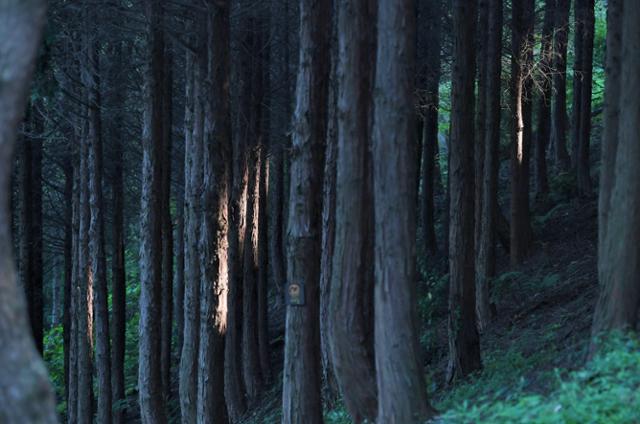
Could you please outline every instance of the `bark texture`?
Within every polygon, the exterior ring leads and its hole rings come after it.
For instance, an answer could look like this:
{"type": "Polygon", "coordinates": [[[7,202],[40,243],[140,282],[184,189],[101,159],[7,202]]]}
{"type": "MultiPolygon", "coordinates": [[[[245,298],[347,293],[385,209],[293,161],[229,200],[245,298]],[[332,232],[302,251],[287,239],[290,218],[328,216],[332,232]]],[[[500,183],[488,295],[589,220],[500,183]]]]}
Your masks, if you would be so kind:
{"type": "Polygon", "coordinates": [[[314,423],[322,423],[320,340],[319,325],[319,291],[323,168],[325,151],[329,78],[329,47],[331,2],[327,0],[301,0],[300,5],[300,52],[296,91],[296,106],[294,115],[288,224],[287,264],[288,290],[290,294],[297,288],[302,291],[304,306],[288,305],[285,327],[285,343],[283,379],[283,401],[282,424],[314,423]]]}
{"type": "Polygon", "coordinates": [[[569,27],[569,18],[570,0],[555,0],[554,39],[553,53],[554,51],[553,82],[554,96],[551,123],[553,134],[553,142],[556,167],[563,171],[567,171],[570,167],[570,160],[567,148],[567,109],[566,104],[567,54],[569,27]]]}
{"type": "Polygon", "coordinates": [[[338,3],[338,37],[339,51],[337,69],[338,97],[337,102],[337,158],[335,186],[335,236],[331,269],[330,311],[328,317],[330,324],[330,343],[333,367],[346,407],[355,422],[374,421],[377,411],[376,374],[373,335],[373,241],[374,237],[371,160],[370,151],[373,79],[375,72],[375,32],[370,23],[375,20],[376,4],[373,0],[349,0],[338,3]]]}
{"type": "Polygon", "coordinates": [[[534,19],[534,0],[514,0],[512,6],[512,31],[511,108],[511,212],[510,239],[510,256],[512,265],[516,265],[522,262],[528,253],[532,237],[530,218],[529,195],[529,171],[531,140],[532,131],[531,84],[530,71],[532,66],[534,19]]]}
{"type": "Polygon", "coordinates": [[[142,143],[143,150],[140,231],[140,288],[139,364],[138,381],[141,419],[144,424],[164,424],[167,420],[161,380],[161,293],[162,245],[160,207],[161,175],[161,155],[163,132],[163,93],[161,88],[164,75],[163,65],[164,37],[161,24],[162,20],[162,0],[146,0],[145,11],[149,24],[147,36],[149,56],[144,78],[144,84],[146,103],[144,109],[142,143]]]}
{"type": "Polygon", "coordinates": [[[377,18],[378,26],[376,72],[374,89],[373,168],[375,228],[375,355],[378,393],[385,394],[379,398],[377,421],[387,423],[415,423],[430,418],[433,412],[428,403],[419,357],[416,314],[416,269],[415,246],[416,222],[415,197],[416,189],[415,148],[412,144],[415,132],[413,103],[415,71],[415,3],[410,0],[379,0],[377,18]]]}
{"type": "Polygon", "coordinates": [[[45,16],[45,2],[33,0],[5,0],[0,3],[0,67],[3,71],[0,75],[0,364],[0,421],[9,424],[20,424],[29,422],[57,423],[54,397],[45,366],[30,335],[26,299],[18,286],[12,257],[11,234],[11,219],[9,203],[11,164],[18,125],[23,115],[31,76],[45,16]]]}

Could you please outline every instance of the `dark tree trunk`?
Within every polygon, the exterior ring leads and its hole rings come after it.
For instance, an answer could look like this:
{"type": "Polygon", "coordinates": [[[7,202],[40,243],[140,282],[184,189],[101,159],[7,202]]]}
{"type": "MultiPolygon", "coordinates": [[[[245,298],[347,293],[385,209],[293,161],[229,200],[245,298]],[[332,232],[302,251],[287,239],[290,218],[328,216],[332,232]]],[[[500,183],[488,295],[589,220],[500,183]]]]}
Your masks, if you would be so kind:
{"type": "Polygon", "coordinates": [[[0,422],[9,424],[36,423],[56,423],[55,400],[48,379],[46,369],[29,334],[29,325],[26,301],[17,284],[12,255],[11,236],[11,217],[9,208],[11,164],[18,125],[22,117],[26,101],[30,77],[32,73],[45,15],[44,2],[9,0],[0,4],[0,52],[0,69],[4,69],[1,79],[3,88],[0,94],[0,108],[3,112],[0,118],[0,364],[0,422]]]}
{"type": "Polygon", "coordinates": [[[570,159],[567,150],[567,112],[566,107],[567,53],[569,26],[569,18],[570,0],[555,0],[554,38],[553,55],[554,53],[553,78],[553,86],[555,94],[553,102],[552,121],[551,127],[553,128],[553,140],[556,167],[564,171],[568,170],[570,166],[570,159]]]}
{"type": "Polygon", "coordinates": [[[376,35],[371,23],[375,21],[376,3],[370,0],[349,0],[338,5],[338,49],[337,82],[338,86],[337,135],[337,170],[335,184],[335,237],[331,271],[330,312],[329,316],[332,362],[345,404],[355,422],[374,421],[377,411],[375,360],[373,340],[373,243],[374,239],[372,185],[370,148],[373,80],[375,65],[375,45],[376,35]]]}
{"type": "Polygon", "coordinates": [[[147,39],[149,50],[148,62],[144,77],[146,100],[144,115],[142,142],[143,151],[140,231],[140,315],[139,342],[139,363],[138,382],[141,419],[144,424],[164,424],[167,420],[162,388],[161,369],[161,314],[162,264],[161,203],[161,178],[162,174],[161,151],[163,144],[163,91],[162,84],[164,77],[164,37],[162,27],[162,0],[146,0],[145,11],[148,20],[147,39]]]}
{"type": "Polygon", "coordinates": [[[320,344],[319,323],[319,284],[321,245],[322,185],[326,135],[329,76],[329,50],[331,1],[325,0],[301,0],[300,5],[300,56],[296,92],[296,109],[294,117],[293,148],[289,202],[287,264],[289,303],[287,310],[285,329],[285,355],[283,375],[283,405],[282,424],[305,423],[313,424],[322,422],[320,344]],[[296,297],[304,305],[294,305],[296,297]]]}
{"type": "Polygon", "coordinates": [[[160,214],[162,237],[161,303],[161,374],[163,393],[165,400],[169,400],[171,389],[170,385],[173,314],[173,224],[171,214],[171,182],[172,172],[171,168],[172,150],[172,64],[170,49],[165,47],[165,67],[164,78],[162,82],[163,90],[162,119],[163,123],[162,132],[161,162],[160,201],[160,214]]]}
{"type": "Polygon", "coordinates": [[[38,352],[42,355],[43,351],[43,307],[42,248],[42,140],[37,138],[36,133],[41,132],[39,117],[35,116],[36,111],[32,110],[27,116],[25,124],[28,135],[22,139],[21,194],[22,205],[21,212],[20,271],[23,287],[26,295],[31,334],[35,342],[38,352]]]}
{"type": "Polygon", "coordinates": [[[591,351],[595,352],[598,345],[598,337],[614,330],[633,330],[637,328],[640,293],[637,277],[640,272],[640,251],[638,245],[638,236],[640,232],[640,216],[636,213],[640,208],[640,145],[637,138],[640,128],[640,81],[638,77],[640,70],[640,59],[635,52],[640,41],[640,3],[631,1],[610,0],[607,21],[607,47],[605,97],[605,124],[602,154],[602,173],[600,182],[598,271],[601,290],[594,317],[592,332],[593,337],[591,351]]]}
{"type": "Polygon", "coordinates": [[[546,0],[545,5],[539,66],[541,71],[541,92],[538,99],[538,106],[537,117],[538,121],[535,148],[535,188],[537,197],[544,197],[549,190],[547,174],[547,162],[546,155],[551,133],[551,104],[552,88],[553,66],[553,33],[555,5],[556,0],[546,0]]]}
{"type": "MultiPolygon", "coordinates": [[[[267,197],[270,173],[268,159],[266,155],[266,148],[264,144],[260,150],[261,161],[260,159],[259,197],[258,246],[258,285],[257,296],[258,300],[257,311],[258,339],[260,364],[260,368],[264,384],[270,384],[272,379],[269,341],[268,294],[269,267],[268,258],[268,201],[267,197]]],[[[264,126],[268,132],[268,125],[264,126]]],[[[265,113],[269,110],[266,106],[265,113]]]]}
{"type": "Polygon", "coordinates": [[[185,216],[184,255],[185,266],[184,279],[184,320],[183,341],[180,364],[179,377],[179,388],[182,422],[196,423],[197,413],[197,385],[200,320],[200,270],[198,250],[198,236],[201,225],[201,209],[200,190],[203,176],[202,160],[203,150],[202,137],[203,125],[202,108],[200,102],[201,78],[199,69],[195,62],[195,55],[187,52],[186,63],[185,121],[185,187],[184,212],[185,216]]]}
{"type": "Polygon", "coordinates": [[[80,180],[79,176],[80,172],[79,161],[79,157],[74,155],[73,165],[72,216],[72,262],[70,306],[70,330],[69,353],[69,375],[68,373],[69,386],[67,398],[67,422],[74,423],[78,421],[78,411],[77,407],[78,401],[78,345],[79,333],[78,329],[79,287],[79,242],[80,198],[79,194],[80,180]]]}
{"type": "Polygon", "coordinates": [[[71,322],[71,305],[73,274],[72,276],[73,262],[73,245],[72,241],[73,227],[73,201],[74,197],[73,184],[73,169],[70,155],[65,160],[63,170],[65,177],[64,196],[65,202],[64,223],[64,287],[63,320],[64,366],[65,398],[68,404],[70,388],[71,322]]]}
{"type": "Polygon", "coordinates": [[[426,27],[429,34],[429,40],[426,49],[425,107],[422,140],[423,145],[422,154],[422,218],[423,240],[427,252],[433,255],[437,252],[437,246],[435,230],[435,209],[434,202],[436,179],[436,162],[438,155],[438,133],[439,83],[440,85],[441,69],[442,17],[443,11],[440,0],[426,2],[428,6],[425,11],[426,27]]]}
{"type": "Polygon", "coordinates": [[[529,169],[530,157],[532,113],[531,102],[531,80],[529,73],[532,66],[534,18],[534,0],[513,0],[512,9],[512,59],[511,82],[511,125],[512,129],[511,152],[511,214],[510,237],[510,255],[512,264],[516,265],[522,262],[527,254],[531,243],[532,235],[529,206],[529,169]]]}
{"type": "Polygon", "coordinates": [[[89,242],[90,218],[89,167],[89,151],[90,147],[86,125],[83,125],[80,136],[79,195],[78,259],[77,320],[77,367],[78,383],[77,420],[78,424],[88,424],[92,422],[93,416],[93,383],[92,379],[93,363],[93,287],[94,279],[91,273],[91,268],[89,242]]]}
{"type": "Polygon", "coordinates": [[[478,328],[482,330],[487,327],[491,317],[490,306],[490,295],[489,280],[496,274],[496,246],[498,219],[498,181],[500,129],[501,63],[503,7],[503,0],[488,0],[488,23],[486,29],[486,49],[485,54],[486,66],[485,75],[486,83],[484,97],[479,100],[480,107],[486,109],[485,118],[484,133],[477,134],[478,140],[477,147],[484,150],[484,171],[481,179],[475,183],[482,185],[482,197],[480,219],[480,230],[476,252],[476,310],[478,328]]]}
{"type": "Polygon", "coordinates": [[[449,356],[447,374],[447,382],[467,375],[481,368],[479,337],[476,325],[475,300],[474,239],[474,85],[475,54],[474,43],[477,15],[475,6],[460,0],[454,2],[454,64],[452,78],[452,125],[449,175],[451,195],[450,206],[449,251],[449,356]]]}
{"type": "Polygon", "coordinates": [[[229,221],[228,217],[231,182],[230,160],[232,155],[229,88],[230,84],[230,1],[210,1],[211,14],[207,23],[207,54],[203,56],[205,66],[201,71],[210,70],[207,80],[211,82],[210,90],[202,92],[205,118],[203,151],[204,159],[202,218],[200,241],[201,284],[200,289],[200,322],[199,365],[197,399],[197,423],[228,422],[224,394],[224,364],[228,281],[229,277],[227,264],[229,221]]]}
{"type": "MultiPolygon", "coordinates": [[[[592,185],[590,175],[589,152],[590,146],[592,82],[593,73],[592,68],[595,24],[594,5],[594,0],[576,0],[576,11],[581,10],[578,17],[581,21],[582,37],[580,41],[581,62],[579,72],[575,72],[574,91],[576,84],[580,85],[579,93],[580,97],[578,100],[579,104],[576,126],[577,137],[578,141],[576,162],[578,194],[582,196],[589,196],[592,191],[592,185]]],[[[578,54],[575,59],[578,60],[578,54]]]]}
{"type": "Polygon", "coordinates": [[[89,234],[90,276],[93,280],[93,301],[95,316],[95,363],[97,378],[97,421],[106,423],[111,422],[112,410],[110,343],[108,308],[108,288],[106,266],[104,230],[104,207],[102,186],[103,174],[103,161],[100,107],[99,68],[97,46],[92,40],[86,40],[87,66],[83,74],[83,81],[88,97],[88,133],[86,134],[88,146],[88,183],[90,215],[89,234]]]}
{"type": "MultiPolygon", "coordinates": [[[[113,196],[112,251],[112,320],[111,324],[112,356],[112,392],[114,404],[122,405],[125,398],[124,364],[125,356],[126,312],[126,289],[124,223],[124,187],[123,180],[124,176],[122,132],[118,132],[112,141],[113,155],[113,167],[112,192],[113,196]]],[[[113,417],[114,424],[124,423],[124,407],[114,408],[113,417]]]]}
{"type": "Polygon", "coordinates": [[[413,144],[415,128],[414,122],[415,38],[415,3],[411,0],[380,0],[377,15],[378,28],[376,74],[374,94],[375,112],[373,133],[373,172],[375,227],[375,350],[378,393],[383,394],[379,399],[377,421],[381,423],[407,423],[420,422],[434,414],[427,401],[417,339],[415,234],[416,230],[415,188],[416,174],[413,144]]]}

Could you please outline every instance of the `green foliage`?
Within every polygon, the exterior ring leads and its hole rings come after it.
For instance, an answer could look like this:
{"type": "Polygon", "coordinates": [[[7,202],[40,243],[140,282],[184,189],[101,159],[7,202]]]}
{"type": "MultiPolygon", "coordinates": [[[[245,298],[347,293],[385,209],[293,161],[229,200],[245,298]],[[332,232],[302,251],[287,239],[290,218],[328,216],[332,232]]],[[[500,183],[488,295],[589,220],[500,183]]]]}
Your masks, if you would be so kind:
{"type": "Polygon", "coordinates": [[[352,422],[350,417],[343,404],[338,404],[334,409],[330,411],[326,411],[324,415],[324,420],[326,424],[351,424],[352,422]]]}
{"type": "Polygon", "coordinates": [[[448,393],[438,405],[444,412],[440,420],[449,423],[515,423],[519,422],[536,423],[628,423],[640,421],[640,344],[637,339],[614,336],[606,344],[601,353],[581,370],[570,372],[565,378],[560,370],[556,370],[553,377],[554,387],[548,394],[539,394],[531,391],[524,375],[538,366],[543,358],[537,357],[524,358],[516,352],[508,352],[504,356],[487,358],[484,371],[448,393]]]}
{"type": "Polygon", "coordinates": [[[550,189],[550,200],[554,203],[558,203],[565,202],[575,197],[575,193],[577,192],[577,182],[576,175],[571,172],[565,172],[552,175],[549,181],[550,189]]]}
{"type": "Polygon", "coordinates": [[[47,331],[44,336],[44,359],[48,369],[50,377],[52,383],[58,400],[57,407],[59,414],[63,414],[66,410],[66,403],[64,393],[65,388],[64,373],[64,354],[63,331],[61,323],[47,331]]]}

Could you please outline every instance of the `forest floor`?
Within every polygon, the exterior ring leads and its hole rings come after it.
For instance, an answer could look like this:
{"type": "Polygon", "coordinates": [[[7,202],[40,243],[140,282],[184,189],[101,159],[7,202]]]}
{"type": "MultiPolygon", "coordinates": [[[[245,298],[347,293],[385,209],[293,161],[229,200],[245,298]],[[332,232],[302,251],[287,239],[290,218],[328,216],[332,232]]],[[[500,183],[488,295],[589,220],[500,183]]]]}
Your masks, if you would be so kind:
{"type": "MultiPolygon", "coordinates": [[[[444,384],[445,378],[447,346],[446,309],[446,275],[433,276],[428,283],[421,282],[422,295],[429,291],[429,299],[445,299],[445,301],[423,301],[419,307],[424,322],[421,343],[425,351],[427,380],[432,402],[443,415],[438,422],[472,422],[476,419],[459,410],[474,411],[484,404],[510,400],[525,395],[548,395],[556,389],[559,381],[585,365],[593,311],[597,297],[597,202],[593,200],[578,200],[567,197],[557,202],[555,208],[534,207],[533,226],[535,237],[530,256],[524,264],[516,268],[509,267],[505,250],[499,252],[499,272],[492,288],[492,299],[496,306],[497,314],[487,331],[481,335],[483,370],[468,378],[448,386],[444,384]]],[[[262,402],[248,414],[245,423],[279,423],[280,393],[277,383],[273,390],[266,394],[262,402]]],[[[326,422],[336,424],[350,423],[348,416],[340,404],[326,412],[326,422]]]]}

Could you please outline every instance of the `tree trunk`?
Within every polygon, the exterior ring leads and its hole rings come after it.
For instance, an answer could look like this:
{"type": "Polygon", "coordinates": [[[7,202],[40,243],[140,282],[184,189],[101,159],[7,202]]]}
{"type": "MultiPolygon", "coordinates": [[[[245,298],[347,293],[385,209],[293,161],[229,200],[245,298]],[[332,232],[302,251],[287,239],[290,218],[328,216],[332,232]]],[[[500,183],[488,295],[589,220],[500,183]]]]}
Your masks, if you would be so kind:
{"type": "Polygon", "coordinates": [[[173,224],[171,214],[171,182],[172,172],[171,168],[172,150],[172,86],[173,78],[170,48],[165,47],[165,67],[164,78],[162,82],[163,90],[162,119],[163,123],[162,130],[162,144],[160,156],[161,177],[160,186],[160,214],[162,238],[161,243],[161,330],[161,376],[164,400],[169,400],[171,393],[171,380],[170,382],[173,314],[173,224]]]}
{"type": "MultiPolygon", "coordinates": [[[[268,293],[269,270],[268,257],[268,200],[267,196],[269,181],[269,164],[266,152],[266,143],[264,143],[260,150],[260,169],[259,202],[258,263],[259,267],[258,274],[258,289],[257,296],[258,300],[257,313],[258,337],[260,367],[264,384],[270,384],[272,379],[271,362],[269,342],[268,293]]],[[[265,113],[268,113],[269,108],[265,106],[265,113]]],[[[265,131],[268,131],[268,125],[265,125],[265,131]]]]}
{"type": "Polygon", "coordinates": [[[88,129],[85,122],[80,132],[79,199],[78,257],[77,322],[77,349],[78,353],[77,366],[78,383],[77,420],[78,424],[88,424],[92,422],[93,416],[93,383],[92,379],[93,363],[93,288],[94,278],[91,272],[89,241],[90,220],[89,165],[89,150],[88,129]]]}
{"type": "Polygon", "coordinates": [[[375,67],[375,32],[370,23],[375,21],[375,2],[370,0],[353,0],[340,3],[338,7],[338,33],[339,53],[337,71],[338,95],[337,103],[338,145],[335,203],[335,238],[331,270],[330,312],[329,316],[332,362],[345,404],[355,422],[374,421],[377,411],[375,360],[373,340],[373,242],[374,236],[371,162],[370,149],[373,76],[375,67]]]}
{"type": "Polygon", "coordinates": [[[637,325],[640,300],[640,287],[637,283],[637,276],[640,271],[640,250],[637,245],[640,232],[640,216],[636,213],[640,208],[640,146],[636,138],[640,130],[640,82],[637,77],[640,70],[640,58],[635,53],[640,43],[640,28],[637,24],[640,19],[640,4],[632,1],[611,0],[609,4],[608,14],[607,51],[605,93],[605,125],[602,156],[602,172],[599,205],[599,246],[598,269],[601,290],[594,317],[592,332],[593,337],[591,349],[593,354],[598,345],[598,336],[613,330],[634,330],[637,325]]]}
{"type": "MultiPolygon", "coordinates": [[[[323,383],[322,390],[323,404],[325,408],[332,408],[340,397],[340,393],[334,370],[331,351],[330,334],[330,316],[332,260],[334,252],[335,235],[336,173],[337,149],[337,109],[338,85],[336,80],[337,60],[337,25],[332,25],[330,48],[330,69],[327,118],[327,138],[325,150],[322,213],[322,238],[320,274],[320,330],[322,373],[323,383]]],[[[334,2],[332,12],[335,16],[336,6],[334,2]]]]}
{"type": "Polygon", "coordinates": [[[499,161],[500,126],[501,110],[500,106],[501,86],[501,60],[502,42],[503,0],[488,0],[488,17],[485,59],[487,63],[485,75],[486,80],[485,97],[480,100],[480,106],[486,110],[485,119],[484,133],[478,135],[478,141],[477,146],[485,151],[484,158],[484,172],[481,179],[476,183],[482,185],[482,192],[480,232],[476,249],[476,311],[478,328],[481,331],[487,327],[491,318],[489,280],[495,276],[496,270],[496,247],[498,216],[498,181],[499,161]]]}
{"type": "Polygon", "coordinates": [[[516,265],[522,262],[527,254],[531,243],[532,233],[530,221],[529,202],[529,168],[530,156],[532,112],[531,107],[531,80],[529,73],[532,66],[534,17],[534,7],[533,0],[514,0],[512,8],[512,61],[511,84],[512,108],[511,173],[511,214],[510,237],[510,256],[512,265],[516,265]]]}
{"type": "Polygon", "coordinates": [[[0,4],[0,67],[3,71],[0,80],[3,89],[0,93],[0,110],[4,111],[0,117],[0,364],[0,423],[15,424],[32,422],[43,423],[56,423],[55,402],[53,392],[48,381],[47,371],[29,334],[29,325],[26,299],[17,285],[12,255],[11,236],[11,217],[9,208],[10,179],[14,146],[18,124],[21,120],[26,102],[30,78],[32,73],[45,15],[44,2],[8,0],[0,4]]]}
{"type": "Polygon", "coordinates": [[[123,152],[122,133],[118,133],[113,139],[112,143],[113,151],[113,178],[112,182],[113,206],[112,241],[113,245],[112,258],[112,321],[111,325],[112,337],[112,392],[114,404],[118,405],[113,412],[113,420],[114,424],[124,423],[124,411],[125,390],[124,369],[126,334],[126,285],[124,227],[124,215],[123,152]]]}
{"type": "Polygon", "coordinates": [[[581,74],[574,77],[581,87],[579,91],[580,97],[578,101],[580,102],[579,113],[579,120],[577,123],[578,143],[577,158],[577,178],[578,194],[581,196],[589,196],[592,191],[592,185],[590,175],[589,152],[591,125],[592,71],[592,67],[594,43],[595,20],[594,9],[594,0],[578,0],[579,6],[575,6],[581,10],[580,17],[582,21],[582,38],[580,42],[581,58],[582,61],[580,67],[581,74]]]}
{"type": "Polygon", "coordinates": [[[200,326],[200,270],[198,250],[198,236],[201,225],[201,210],[200,189],[202,182],[202,156],[203,152],[202,135],[204,121],[202,115],[202,108],[200,102],[201,76],[193,54],[187,52],[186,63],[185,123],[185,203],[184,212],[185,216],[184,255],[185,266],[184,279],[184,330],[179,375],[179,388],[181,411],[183,422],[196,423],[198,359],[200,326]]]}
{"type": "Polygon", "coordinates": [[[42,254],[42,140],[36,138],[35,134],[42,131],[38,124],[40,120],[33,109],[27,116],[24,124],[29,134],[22,139],[21,191],[22,209],[21,207],[20,274],[27,301],[28,313],[32,336],[35,342],[38,352],[42,355],[43,351],[43,317],[42,254]]]}
{"type": "MultiPolygon", "coordinates": [[[[248,169],[246,147],[246,136],[243,132],[247,128],[245,124],[239,133],[233,136],[233,182],[231,198],[228,265],[229,277],[227,332],[225,346],[225,398],[228,412],[232,422],[237,422],[246,409],[245,391],[242,370],[242,346],[243,258],[246,222],[248,179],[248,169]]],[[[242,93],[239,101],[250,101],[250,94],[242,93]]],[[[247,86],[243,86],[241,90],[248,90],[247,86]]]]}
{"type": "Polygon", "coordinates": [[[475,56],[474,43],[477,16],[475,7],[460,0],[454,3],[454,26],[457,30],[454,37],[454,64],[452,78],[452,127],[449,174],[451,195],[450,206],[449,253],[449,356],[446,381],[450,382],[455,378],[465,376],[481,368],[479,337],[476,325],[475,305],[474,234],[474,103],[475,56]]]}
{"type": "Polygon", "coordinates": [[[570,166],[570,160],[566,145],[567,138],[566,82],[567,76],[566,72],[567,64],[567,51],[569,27],[569,18],[570,0],[555,0],[554,41],[553,52],[554,56],[553,75],[553,85],[555,94],[553,103],[552,120],[555,160],[556,167],[566,172],[570,166]]]}
{"type": "Polygon", "coordinates": [[[437,246],[435,230],[435,209],[434,202],[436,179],[436,163],[438,155],[438,138],[439,128],[438,121],[439,99],[439,88],[441,73],[442,16],[443,10],[440,0],[426,2],[428,6],[425,12],[426,25],[429,36],[429,41],[426,47],[426,85],[424,119],[422,139],[423,144],[422,155],[422,218],[423,240],[427,253],[434,255],[437,251],[437,246]]]}
{"type": "Polygon", "coordinates": [[[70,155],[65,160],[63,170],[65,177],[64,195],[65,205],[64,220],[65,224],[64,235],[64,283],[63,294],[64,298],[63,309],[63,333],[64,365],[65,399],[69,406],[70,380],[71,333],[71,305],[73,274],[72,275],[73,263],[73,202],[74,197],[73,182],[73,169],[70,155]]]}
{"type": "Polygon", "coordinates": [[[209,72],[207,80],[211,82],[210,90],[202,92],[205,118],[204,137],[203,213],[202,217],[200,245],[201,283],[200,290],[200,330],[197,408],[197,423],[227,423],[227,414],[224,395],[224,363],[228,281],[228,220],[231,183],[230,159],[232,155],[229,88],[230,84],[230,1],[210,1],[211,14],[207,23],[207,55],[203,56],[209,72]]]}
{"type": "Polygon", "coordinates": [[[96,340],[95,353],[97,381],[97,421],[106,423],[111,422],[112,412],[110,341],[108,309],[108,286],[107,281],[104,230],[104,207],[102,187],[103,173],[103,166],[102,137],[100,116],[99,67],[97,51],[98,47],[96,43],[90,40],[86,40],[87,66],[83,73],[83,81],[88,97],[88,132],[86,136],[88,145],[89,197],[90,216],[89,233],[90,276],[93,280],[94,293],[93,302],[95,314],[95,334],[96,340]]]}
{"type": "Polygon", "coordinates": [[[543,197],[548,193],[549,189],[547,174],[547,165],[546,154],[551,132],[550,126],[551,114],[552,81],[553,73],[553,27],[555,0],[546,0],[545,6],[539,66],[541,71],[541,92],[538,99],[538,113],[537,138],[535,146],[535,175],[536,181],[535,188],[537,197],[543,197]]]}
{"type": "Polygon", "coordinates": [[[79,333],[78,329],[79,287],[80,276],[79,267],[79,231],[80,209],[80,177],[79,157],[74,155],[73,165],[72,216],[72,266],[70,306],[70,330],[69,353],[69,375],[68,373],[69,386],[67,398],[67,423],[76,423],[78,420],[78,410],[77,406],[78,402],[78,347],[79,333]]]}
{"type": "Polygon", "coordinates": [[[143,154],[140,229],[140,315],[139,338],[139,363],[138,382],[141,419],[144,424],[162,424],[167,421],[161,375],[161,304],[162,274],[161,195],[161,176],[162,171],[161,154],[163,143],[163,95],[162,83],[164,76],[164,37],[162,27],[162,0],[146,0],[145,10],[148,21],[147,39],[149,50],[148,63],[144,78],[146,103],[144,109],[142,143],[143,154]]]}
{"type": "Polygon", "coordinates": [[[329,50],[331,1],[325,0],[301,0],[300,5],[300,56],[296,92],[289,203],[287,265],[289,299],[285,327],[285,354],[283,376],[283,402],[282,423],[322,423],[319,315],[319,285],[322,221],[322,190],[326,132],[329,79],[329,50]]]}
{"type": "Polygon", "coordinates": [[[377,421],[387,423],[413,423],[429,418],[434,413],[428,403],[419,356],[416,309],[416,273],[415,240],[416,228],[414,148],[411,143],[414,138],[415,127],[413,122],[415,115],[413,106],[415,63],[415,3],[411,0],[380,0],[377,15],[378,28],[376,74],[374,94],[375,112],[373,132],[373,174],[375,225],[375,351],[378,393],[383,394],[379,399],[377,421]]]}

